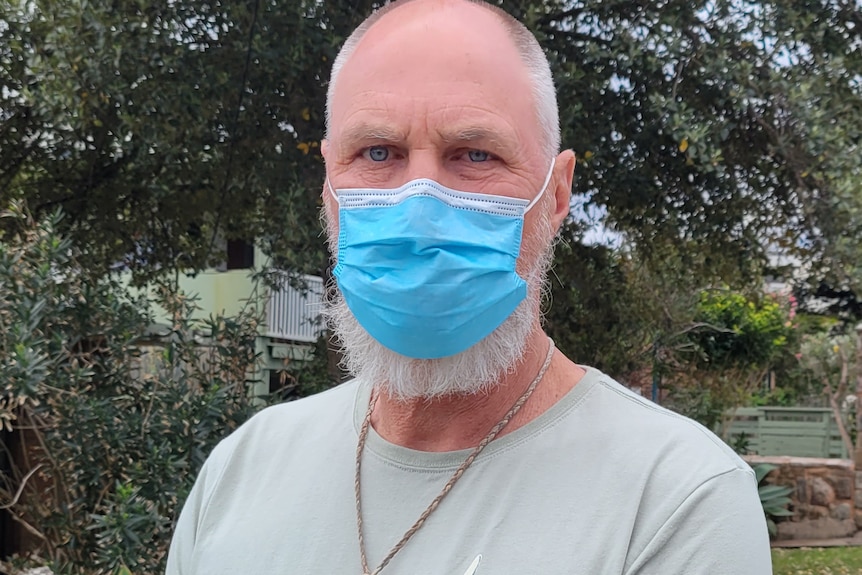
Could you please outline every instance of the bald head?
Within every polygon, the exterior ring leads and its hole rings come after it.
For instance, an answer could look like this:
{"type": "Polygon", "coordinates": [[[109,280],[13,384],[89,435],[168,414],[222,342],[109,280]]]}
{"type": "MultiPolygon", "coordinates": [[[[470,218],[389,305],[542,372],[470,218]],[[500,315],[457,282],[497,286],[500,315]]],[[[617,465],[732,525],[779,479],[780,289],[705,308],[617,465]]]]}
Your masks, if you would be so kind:
{"type": "MultiPolygon", "coordinates": [[[[531,100],[532,113],[539,128],[543,153],[547,156],[554,156],[560,149],[559,117],[554,86],[549,64],[538,42],[527,28],[504,11],[481,0],[398,0],[388,4],[368,17],[347,39],[333,64],[326,102],[326,127],[327,139],[331,137],[336,94],[344,68],[352,66],[354,56],[386,59],[387,51],[400,50],[390,41],[384,50],[368,50],[371,54],[362,55],[368,45],[376,46],[392,37],[393,31],[407,32],[406,37],[417,39],[416,34],[421,34],[427,41],[425,56],[443,45],[452,46],[466,40],[462,56],[467,58],[484,48],[501,56],[495,64],[502,70],[515,68],[523,72],[524,82],[513,82],[507,90],[522,90],[531,100]]],[[[414,62],[414,66],[421,69],[424,63],[421,59],[414,62]]]]}

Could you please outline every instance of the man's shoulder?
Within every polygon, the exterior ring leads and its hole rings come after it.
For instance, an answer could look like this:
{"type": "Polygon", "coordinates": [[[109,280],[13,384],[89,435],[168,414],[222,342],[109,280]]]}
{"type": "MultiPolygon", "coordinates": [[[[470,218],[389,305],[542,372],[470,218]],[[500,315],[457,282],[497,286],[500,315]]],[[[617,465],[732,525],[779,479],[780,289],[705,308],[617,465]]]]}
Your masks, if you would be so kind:
{"type": "Polygon", "coordinates": [[[753,471],[725,442],[698,422],[660,406],[632,392],[608,376],[593,370],[587,397],[578,417],[584,419],[580,428],[589,440],[581,442],[588,452],[586,456],[595,484],[605,486],[616,500],[629,496],[630,506],[636,510],[632,526],[632,558],[646,551],[649,545],[658,545],[670,525],[712,520],[710,514],[720,512],[737,514],[749,522],[758,537],[762,512],[756,502],[756,481],[753,471]]]}
{"type": "Polygon", "coordinates": [[[628,456],[639,458],[653,458],[665,464],[697,466],[703,474],[713,473],[717,475],[733,469],[749,470],[748,466],[731,448],[714,433],[696,421],[658,405],[628,389],[612,378],[596,370],[591,370],[592,384],[590,406],[584,413],[601,432],[614,440],[604,445],[615,445],[628,456]]]}
{"type": "Polygon", "coordinates": [[[254,415],[226,438],[222,440],[213,452],[211,458],[223,461],[241,455],[250,455],[258,451],[272,453],[274,448],[292,448],[312,443],[317,439],[329,436],[340,428],[346,431],[353,425],[353,416],[357,390],[359,384],[356,380],[344,383],[322,392],[303,398],[267,407],[254,415]]]}
{"type": "Polygon", "coordinates": [[[302,398],[278,404],[265,408],[248,421],[244,426],[251,427],[281,425],[292,426],[315,422],[320,422],[328,418],[342,418],[346,415],[352,415],[359,383],[357,380],[351,380],[321,392],[302,398]]]}

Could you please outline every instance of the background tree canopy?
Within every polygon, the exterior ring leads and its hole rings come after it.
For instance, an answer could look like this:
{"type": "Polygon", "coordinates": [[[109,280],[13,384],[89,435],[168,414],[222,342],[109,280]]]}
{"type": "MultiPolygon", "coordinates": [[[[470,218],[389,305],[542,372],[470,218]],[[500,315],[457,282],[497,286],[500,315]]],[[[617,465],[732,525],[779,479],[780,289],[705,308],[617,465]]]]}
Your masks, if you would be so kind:
{"type": "MultiPolygon", "coordinates": [[[[324,95],[331,63],[345,36],[379,4],[374,2],[235,2],[205,3],[9,1],[0,0],[0,201],[25,197],[36,218],[63,207],[65,232],[85,252],[89,268],[99,273],[123,263],[141,282],[173,270],[200,270],[223,259],[222,239],[257,238],[280,266],[318,274],[328,265],[317,216],[323,168],[317,145],[323,134],[324,95]]],[[[862,198],[860,168],[862,21],[860,2],[811,1],[595,2],[505,0],[499,4],[534,30],[553,63],[558,89],[564,140],[580,157],[574,201],[619,236],[636,272],[621,277],[673,275],[696,289],[718,282],[732,286],[754,285],[763,272],[767,250],[795,256],[823,286],[855,300],[862,277],[862,198]]],[[[615,282],[616,255],[583,241],[590,222],[577,214],[563,235],[571,248],[560,250],[554,299],[560,307],[578,308],[584,302],[567,302],[573,285],[615,282]]],[[[618,302],[635,296],[627,285],[608,304],[608,318],[630,314],[618,302]]],[[[567,329],[577,321],[551,313],[549,322],[567,329]]]]}

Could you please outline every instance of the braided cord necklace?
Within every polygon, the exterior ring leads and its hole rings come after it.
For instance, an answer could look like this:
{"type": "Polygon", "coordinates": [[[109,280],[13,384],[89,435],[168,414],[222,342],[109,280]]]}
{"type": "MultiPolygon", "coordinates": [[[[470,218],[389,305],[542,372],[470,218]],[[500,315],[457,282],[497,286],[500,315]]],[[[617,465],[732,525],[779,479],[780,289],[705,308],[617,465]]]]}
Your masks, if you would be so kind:
{"type": "Polygon", "coordinates": [[[360,482],[362,453],[366,443],[372,412],[377,400],[377,395],[372,396],[360,430],[356,455],[355,478],[355,496],[358,536],[363,575],[378,575],[422,526],[427,519],[451,490],[454,485],[484,449],[508,424],[526,402],[544,376],[551,363],[555,348],[553,341],[549,337],[549,349],[544,362],[537,375],[524,392],[504,416],[489,432],[473,450],[453,474],[442,490],[390,551],[375,570],[369,570],[364,541],[360,482]]]}

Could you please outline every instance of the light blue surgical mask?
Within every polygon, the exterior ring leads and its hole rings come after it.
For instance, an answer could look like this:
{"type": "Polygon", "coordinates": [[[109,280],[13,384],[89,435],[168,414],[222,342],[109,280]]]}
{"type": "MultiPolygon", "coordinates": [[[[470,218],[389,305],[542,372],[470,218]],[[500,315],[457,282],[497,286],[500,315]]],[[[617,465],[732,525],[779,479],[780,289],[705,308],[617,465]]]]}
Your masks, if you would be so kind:
{"type": "Polygon", "coordinates": [[[516,272],[516,264],[520,251],[525,214],[536,204],[546,190],[553,171],[553,162],[542,187],[532,200],[459,191],[447,188],[430,179],[417,179],[395,189],[347,189],[329,190],[338,202],[339,228],[337,263],[333,273],[346,303],[362,327],[382,345],[404,356],[420,359],[442,358],[463,352],[490,334],[507,319],[527,295],[527,284],[516,272]]]}

